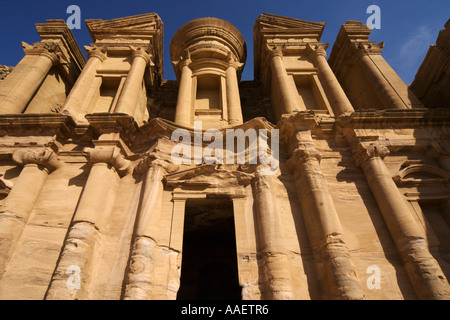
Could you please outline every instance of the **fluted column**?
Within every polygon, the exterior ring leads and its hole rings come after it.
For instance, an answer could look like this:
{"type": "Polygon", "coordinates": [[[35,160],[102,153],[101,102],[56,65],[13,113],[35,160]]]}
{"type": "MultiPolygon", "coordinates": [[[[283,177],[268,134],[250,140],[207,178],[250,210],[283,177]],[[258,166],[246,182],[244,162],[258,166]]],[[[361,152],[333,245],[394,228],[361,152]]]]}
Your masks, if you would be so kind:
{"type": "Polygon", "coordinates": [[[322,45],[317,45],[319,46],[308,45],[308,50],[310,55],[313,59],[315,65],[318,69],[318,75],[328,94],[328,98],[331,103],[334,112],[336,116],[347,114],[354,112],[354,109],[345,93],[331,68],[326,59],[326,47],[322,45]]]}
{"type": "Polygon", "coordinates": [[[374,90],[386,109],[407,109],[407,107],[396,91],[376,65],[370,55],[381,54],[381,48],[376,46],[369,50],[365,48],[363,44],[354,44],[352,47],[353,53],[363,71],[363,76],[367,76],[371,80],[374,90]]]}
{"type": "MultiPolygon", "coordinates": [[[[281,114],[285,114],[293,112],[296,107],[295,103],[295,99],[292,93],[287,72],[283,62],[283,53],[281,48],[275,48],[269,51],[270,64],[273,77],[274,82],[275,81],[280,93],[281,100],[280,102],[282,107],[281,114]]],[[[274,85],[274,83],[271,84],[274,85]]]]}
{"type": "Polygon", "coordinates": [[[253,183],[253,188],[255,207],[255,213],[260,245],[260,251],[262,258],[262,263],[265,277],[264,281],[266,288],[265,296],[267,299],[280,300],[290,300],[294,298],[292,277],[289,268],[289,258],[285,249],[283,241],[282,221],[277,208],[270,183],[271,175],[265,175],[258,169],[255,173],[255,177],[253,183]]]}
{"type": "Polygon", "coordinates": [[[356,161],[362,169],[371,190],[379,207],[394,242],[399,253],[411,282],[419,299],[450,299],[450,289],[449,284],[439,265],[429,252],[427,242],[419,228],[407,203],[394,182],[391,175],[385,165],[383,159],[389,152],[387,148],[377,143],[364,144],[359,143],[354,152],[356,161]]]}
{"type": "Polygon", "coordinates": [[[124,300],[147,300],[153,298],[157,291],[166,291],[158,294],[165,296],[165,299],[175,299],[179,286],[179,279],[173,279],[173,274],[169,269],[177,266],[177,253],[170,250],[170,248],[162,248],[158,245],[159,225],[161,214],[161,210],[163,187],[163,180],[166,170],[170,172],[176,170],[176,166],[158,158],[151,156],[142,161],[137,168],[137,174],[145,174],[140,208],[137,217],[135,229],[136,230],[129,262],[126,279],[126,285],[124,295],[124,300]],[[166,271],[167,278],[159,279],[155,269],[166,271]],[[172,282],[177,282],[178,286],[171,286],[172,282]],[[164,254],[160,253],[164,250],[164,254]]]}
{"type": "Polygon", "coordinates": [[[96,72],[99,66],[106,58],[105,53],[106,49],[102,47],[91,47],[85,46],[88,56],[88,60],[82,71],[70,92],[66,100],[61,113],[73,116],[77,121],[85,121],[84,116],[87,112],[89,107],[88,94],[94,83],[96,72]]]}
{"type": "Polygon", "coordinates": [[[20,113],[24,112],[26,107],[44,80],[52,66],[60,62],[57,53],[58,49],[56,44],[44,43],[38,43],[33,46],[23,43],[24,51],[26,55],[19,63],[9,75],[0,85],[0,114],[7,114],[20,113]]]}
{"type": "Polygon", "coordinates": [[[139,92],[142,88],[142,84],[145,71],[146,67],[151,63],[151,58],[144,48],[133,48],[132,59],[132,64],[126,79],[115,110],[116,113],[124,113],[129,115],[135,117],[137,111],[139,92]]]}
{"type": "Polygon", "coordinates": [[[191,119],[193,110],[192,110],[192,71],[189,66],[191,62],[188,54],[187,59],[183,59],[179,62],[179,66],[181,69],[181,76],[178,95],[175,117],[175,123],[185,126],[192,126],[191,119]]]}
{"type": "Polygon", "coordinates": [[[226,91],[227,97],[228,119],[228,125],[235,125],[242,124],[243,120],[241,104],[240,99],[238,78],[237,75],[237,71],[242,65],[229,57],[229,65],[226,71],[226,91]]]}
{"type": "Polygon", "coordinates": [[[48,174],[57,169],[60,165],[56,155],[52,151],[48,150],[39,151],[35,150],[19,149],[13,153],[13,160],[24,167],[9,194],[5,199],[0,214],[0,278],[5,270],[7,263],[16,243],[20,236],[28,220],[30,214],[40,193],[48,174]]]}
{"type": "Polygon", "coordinates": [[[92,167],[66,238],[62,252],[45,298],[50,299],[86,299],[89,291],[90,276],[93,269],[92,262],[95,248],[98,240],[105,228],[105,224],[113,208],[116,191],[118,184],[118,175],[125,174],[130,162],[122,157],[117,147],[100,149],[86,148],[85,152],[92,167]],[[73,266],[79,267],[80,287],[75,289],[68,286],[67,280],[69,276],[68,269],[73,266]]]}
{"type": "Polygon", "coordinates": [[[317,254],[315,258],[323,262],[317,264],[318,274],[322,273],[327,278],[320,281],[327,299],[335,299],[356,300],[364,298],[364,293],[356,274],[355,268],[344,240],[342,227],[324,176],[320,167],[321,154],[316,150],[309,130],[299,130],[292,137],[293,150],[292,155],[287,163],[294,175],[298,196],[311,245],[317,254]]]}

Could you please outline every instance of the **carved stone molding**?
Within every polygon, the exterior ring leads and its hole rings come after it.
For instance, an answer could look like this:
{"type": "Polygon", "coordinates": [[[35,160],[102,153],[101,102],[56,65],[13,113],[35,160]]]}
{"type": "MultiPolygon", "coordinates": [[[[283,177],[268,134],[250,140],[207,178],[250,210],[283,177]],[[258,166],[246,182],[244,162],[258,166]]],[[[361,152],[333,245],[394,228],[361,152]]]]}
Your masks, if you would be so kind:
{"type": "Polygon", "coordinates": [[[92,164],[100,163],[104,163],[112,165],[117,171],[121,175],[125,175],[129,169],[130,161],[126,159],[122,156],[119,148],[115,147],[109,148],[101,148],[97,149],[93,148],[84,148],[83,152],[84,152],[87,157],[89,162],[92,164]]]}
{"type": "Polygon", "coordinates": [[[14,151],[12,157],[15,162],[23,166],[30,164],[35,164],[40,165],[46,168],[50,173],[57,169],[62,165],[57,156],[53,151],[45,149],[43,150],[21,149],[14,151]]]}

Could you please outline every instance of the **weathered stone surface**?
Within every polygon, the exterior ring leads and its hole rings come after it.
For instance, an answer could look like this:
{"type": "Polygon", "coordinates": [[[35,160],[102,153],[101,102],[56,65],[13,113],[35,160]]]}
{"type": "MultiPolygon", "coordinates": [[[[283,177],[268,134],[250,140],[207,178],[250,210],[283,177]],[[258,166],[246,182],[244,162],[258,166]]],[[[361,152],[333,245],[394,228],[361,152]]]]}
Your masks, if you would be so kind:
{"type": "Polygon", "coordinates": [[[222,19],[200,18],[185,24],[172,39],[171,54],[178,80],[163,79],[162,22],[156,13],[114,19],[86,21],[94,43],[86,47],[89,60],[85,63],[69,29],[57,19],[37,26],[42,41],[31,45],[23,43],[25,58],[12,70],[0,67],[0,180],[0,299],[278,299],[285,300],[336,299],[450,299],[450,128],[450,106],[445,94],[435,94],[449,83],[445,57],[448,23],[424,62],[413,86],[421,89],[422,105],[381,56],[382,46],[368,41],[370,30],[359,22],[348,21],[341,29],[328,62],[325,51],[328,46],[319,41],[325,24],[262,13],[254,25],[255,81],[239,81],[247,53],[244,39],[236,28],[222,19]],[[171,137],[181,132],[184,141],[183,162],[176,161],[171,153],[181,145],[171,137]],[[225,150],[227,138],[243,144],[225,150]],[[210,162],[223,151],[224,162],[210,162]],[[436,105],[428,110],[430,92],[436,105]],[[202,132],[193,123],[202,120],[202,132]],[[239,136],[239,130],[249,135],[246,140],[239,136]],[[425,69],[435,70],[424,78],[425,69]],[[278,160],[268,164],[270,156],[278,160]]]}

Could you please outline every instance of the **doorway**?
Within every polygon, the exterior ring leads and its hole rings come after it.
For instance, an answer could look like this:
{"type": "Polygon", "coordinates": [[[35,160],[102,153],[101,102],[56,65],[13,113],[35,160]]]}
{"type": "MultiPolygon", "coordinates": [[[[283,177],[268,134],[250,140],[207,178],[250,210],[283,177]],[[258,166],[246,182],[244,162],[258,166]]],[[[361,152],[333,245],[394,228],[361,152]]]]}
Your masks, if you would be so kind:
{"type": "Polygon", "coordinates": [[[177,296],[177,300],[240,300],[242,295],[238,280],[236,243],[233,209],[233,202],[228,198],[208,198],[206,199],[190,199],[186,200],[184,231],[180,288],[177,296]]]}

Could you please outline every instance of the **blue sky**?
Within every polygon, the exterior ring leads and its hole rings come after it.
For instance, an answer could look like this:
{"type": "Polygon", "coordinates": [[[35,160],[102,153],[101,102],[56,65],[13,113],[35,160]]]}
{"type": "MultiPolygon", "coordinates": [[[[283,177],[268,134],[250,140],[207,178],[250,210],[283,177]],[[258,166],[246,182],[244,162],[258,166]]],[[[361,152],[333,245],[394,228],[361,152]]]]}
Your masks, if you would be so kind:
{"type": "Polygon", "coordinates": [[[137,1],[131,0],[121,1],[115,0],[105,1],[101,0],[41,1],[11,1],[1,0],[2,16],[0,20],[0,64],[15,66],[23,56],[21,41],[32,43],[40,40],[35,28],[34,24],[49,19],[60,19],[67,20],[70,15],[66,13],[67,7],[72,4],[80,7],[82,22],[81,29],[72,31],[80,47],[88,45],[92,42],[84,22],[85,19],[109,19],[151,12],[158,13],[164,24],[164,67],[165,79],[175,79],[169,56],[170,41],[177,30],[184,24],[192,19],[209,16],[227,20],[238,28],[247,42],[248,56],[242,80],[253,80],[253,24],[260,14],[266,12],[310,21],[327,22],[321,41],[332,44],[328,50],[329,55],[341,25],[348,20],[358,20],[365,23],[370,15],[366,13],[368,5],[378,5],[381,9],[381,29],[372,31],[370,40],[378,42],[385,41],[383,56],[406,83],[411,83],[430,45],[435,43],[439,32],[450,17],[450,0],[417,0],[413,1],[399,0],[395,1],[357,0],[233,0],[222,1],[210,0],[173,1],[169,0],[137,1]]]}

